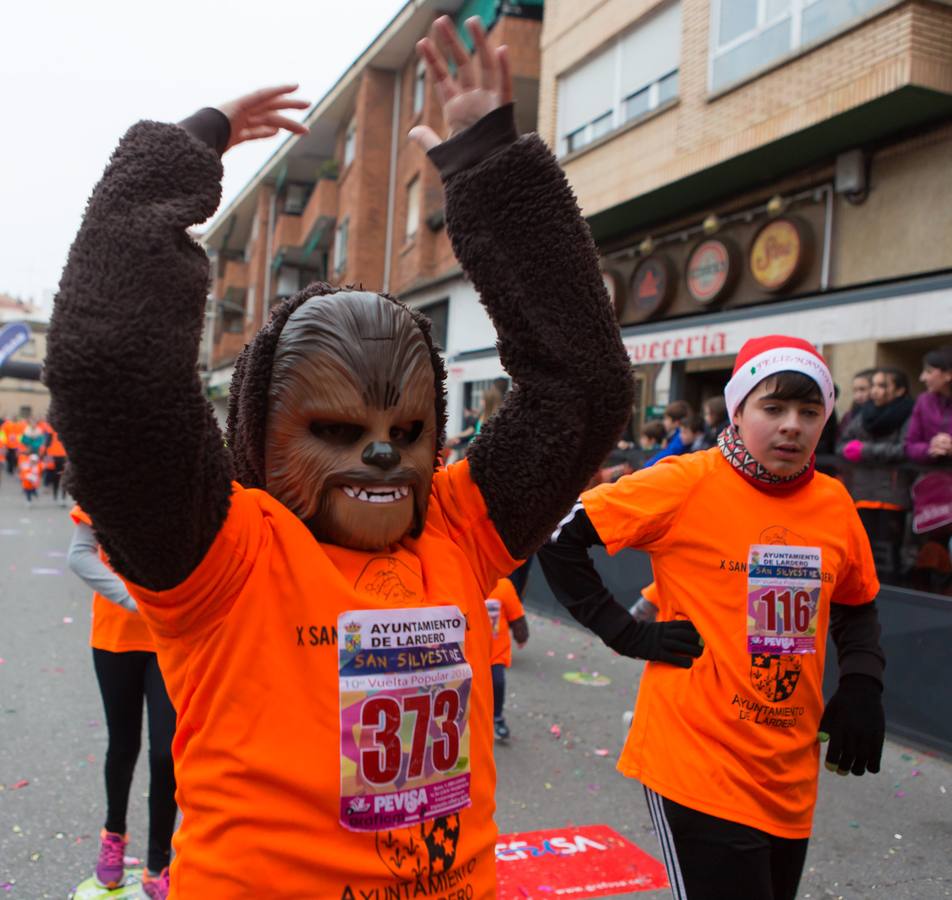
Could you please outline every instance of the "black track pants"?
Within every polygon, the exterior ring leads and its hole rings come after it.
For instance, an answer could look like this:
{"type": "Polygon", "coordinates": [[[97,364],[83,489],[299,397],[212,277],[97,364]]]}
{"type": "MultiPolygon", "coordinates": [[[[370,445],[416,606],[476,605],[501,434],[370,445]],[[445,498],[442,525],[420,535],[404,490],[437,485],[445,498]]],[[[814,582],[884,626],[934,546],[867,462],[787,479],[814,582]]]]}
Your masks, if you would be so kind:
{"type": "Polygon", "coordinates": [[[652,820],[660,840],[664,861],[675,900],[795,900],[807,850],[808,839],[789,839],[777,837],[755,828],[712,816],[678,804],[646,788],[645,792],[652,820]]]}

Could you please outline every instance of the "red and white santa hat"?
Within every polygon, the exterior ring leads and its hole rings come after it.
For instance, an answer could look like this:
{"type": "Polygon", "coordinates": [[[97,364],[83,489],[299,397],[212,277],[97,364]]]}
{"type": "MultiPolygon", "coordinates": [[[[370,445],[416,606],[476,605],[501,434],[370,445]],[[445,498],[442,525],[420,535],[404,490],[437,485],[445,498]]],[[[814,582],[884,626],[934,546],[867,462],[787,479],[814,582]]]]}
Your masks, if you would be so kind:
{"type": "Polygon", "coordinates": [[[736,410],[752,390],[764,379],[785,371],[799,372],[813,379],[819,387],[824,401],[827,420],[832,413],[835,403],[835,392],[833,379],[827,363],[812,344],[802,339],[779,335],[769,335],[747,340],[737,355],[732,376],[724,391],[728,417],[732,420],[736,410]]]}

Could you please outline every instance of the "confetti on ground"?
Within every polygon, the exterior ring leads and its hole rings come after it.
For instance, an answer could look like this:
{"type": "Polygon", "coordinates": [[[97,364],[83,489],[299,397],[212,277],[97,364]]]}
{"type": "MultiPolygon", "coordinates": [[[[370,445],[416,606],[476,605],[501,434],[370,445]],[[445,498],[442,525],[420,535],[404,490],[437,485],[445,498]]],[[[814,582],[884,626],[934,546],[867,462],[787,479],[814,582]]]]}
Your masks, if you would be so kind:
{"type": "Polygon", "coordinates": [[[46,555],[51,558],[66,558],[66,553],[62,551],[48,551],[46,555]]]}
{"type": "Polygon", "coordinates": [[[594,750],[595,755],[601,757],[605,757],[609,755],[610,751],[607,749],[599,748],[594,750]]]}
{"type": "Polygon", "coordinates": [[[3,528],[5,529],[0,529],[0,536],[15,536],[21,533],[19,529],[3,528]]]}
{"type": "Polygon", "coordinates": [[[553,724],[550,729],[550,734],[557,738],[561,737],[561,727],[557,724],[553,724]]]}
{"type": "Polygon", "coordinates": [[[596,672],[590,673],[573,671],[563,673],[563,679],[571,683],[576,684],[590,686],[606,686],[611,683],[611,679],[596,672]]]}
{"type": "Polygon", "coordinates": [[[575,654],[573,653],[567,653],[566,655],[566,659],[570,660],[574,660],[575,658],[575,654]]]}
{"type": "Polygon", "coordinates": [[[903,790],[897,790],[894,795],[898,798],[902,798],[906,796],[907,796],[907,792],[903,790]]]}
{"type": "Polygon", "coordinates": [[[62,575],[61,570],[55,568],[33,567],[31,570],[32,574],[44,576],[49,575],[62,575]]]}
{"type": "Polygon", "coordinates": [[[0,665],[4,664],[7,661],[3,658],[0,658],[0,665]]]}
{"type": "Polygon", "coordinates": [[[63,624],[72,624],[74,620],[73,619],[72,617],[66,616],[62,619],[63,624]]]}
{"type": "Polygon", "coordinates": [[[860,826],[858,822],[856,821],[850,821],[849,823],[849,827],[858,829],[860,826]]]}
{"type": "Polygon", "coordinates": [[[9,790],[18,790],[24,788],[29,785],[29,781],[25,779],[22,779],[9,786],[9,790]]]}
{"type": "Polygon", "coordinates": [[[921,770],[915,769],[913,769],[911,773],[912,777],[918,777],[922,775],[922,774],[921,770]]]}
{"type": "Polygon", "coordinates": [[[546,650],[546,655],[550,657],[554,657],[556,655],[554,650],[549,650],[547,652],[546,650]]]}

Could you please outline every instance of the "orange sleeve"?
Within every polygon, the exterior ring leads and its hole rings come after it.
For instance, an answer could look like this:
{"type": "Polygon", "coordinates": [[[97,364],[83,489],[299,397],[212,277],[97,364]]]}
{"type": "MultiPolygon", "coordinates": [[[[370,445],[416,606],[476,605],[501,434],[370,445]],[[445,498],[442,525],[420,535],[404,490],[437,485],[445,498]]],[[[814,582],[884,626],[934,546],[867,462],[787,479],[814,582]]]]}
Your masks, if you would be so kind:
{"type": "Polygon", "coordinates": [[[652,582],[641,589],[641,595],[647,600],[656,606],[659,606],[659,597],[656,582],[652,582]]]}
{"type": "Polygon", "coordinates": [[[521,562],[510,555],[490,518],[483,498],[470,474],[468,460],[462,460],[434,473],[431,501],[437,508],[428,512],[428,521],[433,522],[434,513],[448,536],[466,555],[477,577],[483,596],[489,596],[499,578],[512,572],[521,562]]]}
{"type": "Polygon", "coordinates": [[[202,561],[184,582],[169,590],[153,591],[130,583],[129,586],[152,630],[163,637],[195,637],[218,625],[227,615],[252,573],[257,555],[269,538],[264,513],[254,496],[257,492],[246,490],[234,483],[229,512],[222,527],[202,561]]]}
{"type": "Polygon", "coordinates": [[[623,477],[611,484],[604,484],[582,494],[581,498],[585,511],[609,553],[613,555],[625,548],[632,547],[645,550],[657,549],[662,545],[684,502],[697,480],[697,465],[689,456],[668,458],[651,467],[623,477]]]}
{"type": "Polygon", "coordinates": [[[847,529],[849,551],[844,570],[838,573],[830,602],[846,605],[861,605],[875,600],[880,588],[868,536],[852,503],[847,496],[843,506],[843,515],[847,529]]]}
{"type": "Polygon", "coordinates": [[[71,509],[69,514],[74,524],[78,524],[82,523],[92,527],[92,523],[90,518],[78,504],[71,509]]]}
{"type": "Polygon", "coordinates": [[[504,618],[508,623],[525,616],[525,611],[514,585],[507,577],[499,580],[491,596],[501,600],[504,618]]]}

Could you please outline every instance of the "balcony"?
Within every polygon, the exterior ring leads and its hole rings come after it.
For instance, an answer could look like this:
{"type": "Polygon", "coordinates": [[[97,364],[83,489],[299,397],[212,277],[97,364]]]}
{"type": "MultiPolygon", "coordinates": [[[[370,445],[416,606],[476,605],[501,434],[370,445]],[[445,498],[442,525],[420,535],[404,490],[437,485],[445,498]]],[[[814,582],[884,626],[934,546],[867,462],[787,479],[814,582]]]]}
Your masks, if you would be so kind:
{"type": "Polygon", "coordinates": [[[283,214],[278,215],[273,238],[273,252],[275,256],[300,247],[302,241],[301,232],[302,215],[283,214]]]}
{"type": "Polygon", "coordinates": [[[337,215],[338,201],[338,180],[330,178],[321,178],[317,183],[299,220],[300,224],[300,234],[306,255],[310,255],[317,247],[327,248],[330,244],[337,215]]]}
{"type": "Polygon", "coordinates": [[[216,294],[217,298],[230,306],[244,308],[249,281],[248,264],[240,260],[227,260],[224,264],[223,270],[216,285],[216,294]]]}

